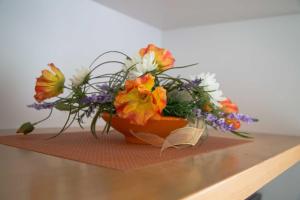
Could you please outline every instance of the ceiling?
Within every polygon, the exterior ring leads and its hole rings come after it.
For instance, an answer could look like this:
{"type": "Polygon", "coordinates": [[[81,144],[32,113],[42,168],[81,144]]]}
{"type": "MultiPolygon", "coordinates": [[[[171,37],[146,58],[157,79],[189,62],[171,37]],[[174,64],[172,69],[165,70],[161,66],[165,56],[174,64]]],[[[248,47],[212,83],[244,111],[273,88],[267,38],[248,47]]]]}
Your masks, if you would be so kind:
{"type": "Polygon", "coordinates": [[[300,0],[93,0],[103,5],[111,8],[151,25],[164,30],[173,29],[184,27],[203,25],[251,19],[294,14],[300,13],[300,0]]]}

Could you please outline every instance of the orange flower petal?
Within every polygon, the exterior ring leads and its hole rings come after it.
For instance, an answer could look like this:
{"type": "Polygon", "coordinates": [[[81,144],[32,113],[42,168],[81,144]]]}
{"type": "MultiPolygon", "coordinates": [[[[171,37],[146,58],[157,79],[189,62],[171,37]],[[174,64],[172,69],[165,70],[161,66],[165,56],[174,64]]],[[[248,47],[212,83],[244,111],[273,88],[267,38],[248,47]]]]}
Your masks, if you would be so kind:
{"type": "Polygon", "coordinates": [[[137,88],[141,91],[146,90],[150,92],[154,85],[154,79],[155,79],[152,75],[148,73],[143,76],[136,78],[138,79],[132,80],[127,80],[125,83],[125,88],[127,92],[133,88],[137,88]]]}
{"type": "Polygon", "coordinates": [[[160,87],[155,88],[153,92],[151,91],[154,85],[154,78],[151,74],[147,74],[134,80],[127,80],[125,84],[125,90],[119,92],[115,99],[114,105],[117,113],[119,117],[129,119],[131,123],[141,125],[145,125],[150,118],[158,117],[166,105],[166,92],[164,88],[160,87]]]}
{"type": "Polygon", "coordinates": [[[48,70],[42,70],[42,76],[45,81],[50,81],[48,82],[52,81],[54,82],[58,79],[54,76],[56,75],[52,73],[48,70]]]}
{"type": "Polygon", "coordinates": [[[152,102],[153,100],[152,96],[150,92],[145,94],[141,93],[137,88],[133,89],[127,93],[128,92],[120,92],[117,96],[114,103],[117,112],[119,116],[119,117],[129,119],[131,123],[142,125],[146,123],[155,113],[155,106],[152,102]]]}
{"type": "Polygon", "coordinates": [[[152,87],[153,89],[154,84],[154,80],[155,78],[149,73],[145,75],[136,79],[136,83],[137,87],[141,90],[146,90],[151,91],[152,87]]]}
{"type": "Polygon", "coordinates": [[[135,87],[135,80],[127,80],[125,83],[125,87],[126,91],[129,91],[135,87]]]}
{"type": "Polygon", "coordinates": [[[165,107],[166,107],[167,101],[166,90],[162,87],[156,87],[154,91],[152,92],[154,101],[157,106],[159,114],[160,114],[165,107]]]}
{"type": "Polygon", "coordinates": [[[235,129],[235,130],[240,128],[241,124],[240,121],[239,121],[235,119],[226,119],[225,122],[230,125],[232,124],[234,129],[235,129]]]}
{"type": "Polygon", "coordinates": [[[140,49],[139,54],[142,56],[150,52],[154,52],[155,56],[155,60],[158,65],[158,70],[160,70],[162,71],[167,69],[173,67],[175,60],[173,56],[170,51],[162,48],[157,47],[153,44],[150,44],[145,48],[140,49]]]}
{"type": "Polygon", "coordinates": [[[64,79],[64,76],[62,72],[52,63],[48,64],[48,65],[58,78],[59,79],[64,79]]]}
{"type": "Polygon", "coordinates": [[[237,105],[233,103],[232,103],[230,99],[226,98],[225,100],[220,102],[221,106],[222,104],[221,110],[226,113],[237,113],[239,110],[237,105]]]}
{"type": "Polygon", "coordinates": [[[63,93],[64,84],[65,80],[64,76],[58,68],[52,63],[48,65],[51,68],[52,72],[48,70],[42,70],[42,75],[38,78],[37,79],[35,89],[36,95],[35,93],[34,97],[38,102],[42,102],[43,100],[57,96],[62,93],[63,93]]]}

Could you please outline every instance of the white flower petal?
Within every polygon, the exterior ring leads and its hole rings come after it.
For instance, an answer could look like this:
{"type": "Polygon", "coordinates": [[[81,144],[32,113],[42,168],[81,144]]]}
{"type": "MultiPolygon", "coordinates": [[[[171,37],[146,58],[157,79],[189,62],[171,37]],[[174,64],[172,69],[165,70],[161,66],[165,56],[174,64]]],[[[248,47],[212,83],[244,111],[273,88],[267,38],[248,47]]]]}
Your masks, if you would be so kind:
{"type": "Polygon", "coordinates": [[[155,61],[155,56],[154,52],[150,52],[141,57],[139,54],[135,56],[130,60],[126,60],[125,63],[124,69],[127,70],[130,68],[131,68],[130,72],[129,73],[129,77],[130,79],[134,79],[148,72],[155,70],[157,67],[157,65],[155,61]],[[133,66],[135,67],[132,67],[133,66]]]}
{"type": "Polygon", "coordinates": [[[200,79],[201,79],[201,83],[198,85],[203,87],[204,91],[208,92],[211,98],[211,102],[218,107],[220,107],[221,106],[219,102],[220,101],[225,100],[225,97],[222,96],[223,94],[221,90],[219,90],[220,84],[216,81],[214,73],[202,73],[200,74],[195,76],[191,76],[191,80],[200,79]]]}
{"type": "Polygon", "coordinates": [[[82,69],[78,69],[74,70],[76,71],[76,74],[72,76],[74,77],[70,78],[71,83],[72,81],[72,86],[77,87],[81,85],[85,81],[87,76],[89,75],[90,71],[88,68],[80,68],[82,69]]]}

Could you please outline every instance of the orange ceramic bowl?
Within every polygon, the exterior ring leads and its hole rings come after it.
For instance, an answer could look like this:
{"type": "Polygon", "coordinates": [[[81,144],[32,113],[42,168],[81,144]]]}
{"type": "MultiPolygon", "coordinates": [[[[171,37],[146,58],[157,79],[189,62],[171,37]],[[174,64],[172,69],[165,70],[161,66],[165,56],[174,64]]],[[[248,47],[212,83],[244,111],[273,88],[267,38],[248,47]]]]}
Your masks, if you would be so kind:
{"type": "MultiPolygon", "coordinates": [[[[142,144],[146,144],[146,143],[132,135],[130,132],[130,130],[134,132],[141,132],[154,134],[159,136],[163,138],[166,138],[172,131],[185,126],[189,123],[186,119],[174,117],[163,117],[163,116],[159,119],[152,119],[148,120],[147,124],[142,126],[129,123],[129,120],[121,118],[115,115],[113,115],[111,121],[111,126],[116,130],[121,133],[125,136],[125,140],[130,143],[142,144]]],[[[107,123],[109,120],[109,113],[103,113],[102,117],[107,123]]]]}

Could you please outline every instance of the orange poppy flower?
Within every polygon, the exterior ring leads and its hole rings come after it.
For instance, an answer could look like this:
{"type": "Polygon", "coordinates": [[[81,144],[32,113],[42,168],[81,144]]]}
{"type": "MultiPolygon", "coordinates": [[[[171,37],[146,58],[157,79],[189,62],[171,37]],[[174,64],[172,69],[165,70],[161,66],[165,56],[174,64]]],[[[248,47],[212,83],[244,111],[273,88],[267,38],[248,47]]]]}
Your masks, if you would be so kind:
{"type": "Polygon", "coordinates": [[[228,98],[225,99],[225,100],[218,102],[222,105],[221,110],[225,113],[237,113],[239,110],[237,105],[231,102],[232,101],[228,98]]]}
{"type": "Polygon", "coordinates": [[[139,53],[142,57],[146,54],[150,52],[154,52],[155,56],[155,60],[158,66],[158,70],[162,71],[170,68],[173,67],[175,60],[173,56],[169,50],[161,48],[158,47],[153,44],[150,44],[145,48],[140,49],[139,53]]]}
{"type": "Polygon", "coordinates": [[[162,111],[166,105],[166,90],[161,87],[157,87],[152,91],[154,84],[154,78],[151,74],[147,74],[134,80],[127,80],[125,84],[125,90],[119,92],[115,99],[114,105],[116,109],[117,115],[122,118],[129,119],[131,123],[139,125],[145,125],[150,118],[160,117],[162,111]]]}
{"type": "Polygon", "coordinates": [[[63,93],[65,78],[61,71],[52,63],[47,65],[51,68],[52,72],[48,70],[42,70],[42,75],[38,78],[37,79],[35,89],[36,94],[35,94],[34,98],[39,102],[41,102],[46,99],[58,96],[59,94],[63,93]]]}

